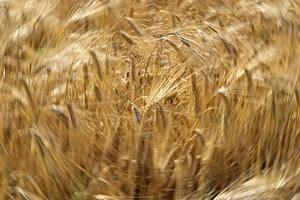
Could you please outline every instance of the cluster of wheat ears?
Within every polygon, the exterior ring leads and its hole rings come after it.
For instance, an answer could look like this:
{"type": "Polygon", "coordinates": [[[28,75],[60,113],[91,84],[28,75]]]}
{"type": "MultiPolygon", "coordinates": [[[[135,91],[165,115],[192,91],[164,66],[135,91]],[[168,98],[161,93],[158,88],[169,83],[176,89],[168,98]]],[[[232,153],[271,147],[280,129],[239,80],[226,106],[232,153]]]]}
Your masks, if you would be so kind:
{"type": "Polygon", "coordinates": [[[85,199],[112,200],[135,199],[173,199],[180,200],[213,199],[220,200],[235,199],[300,199],[300,51],[300,0],[0,0],[0,199],[24,199],[28,200],[63,199],[81,200],[85,199]]]}

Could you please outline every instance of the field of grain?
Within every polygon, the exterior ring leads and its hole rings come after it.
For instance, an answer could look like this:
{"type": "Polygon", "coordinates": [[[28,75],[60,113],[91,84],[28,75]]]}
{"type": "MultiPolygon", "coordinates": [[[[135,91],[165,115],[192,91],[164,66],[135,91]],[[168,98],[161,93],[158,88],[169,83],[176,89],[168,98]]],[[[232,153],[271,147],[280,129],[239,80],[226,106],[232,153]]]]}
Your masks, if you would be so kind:
{"type": "Polygon", "coordinates": [[[0,199],[53,200],[123,200],[128,199],[173,200],[229,200],[300,199],[300,17],[300,0],[0,0],[0,199]]]}

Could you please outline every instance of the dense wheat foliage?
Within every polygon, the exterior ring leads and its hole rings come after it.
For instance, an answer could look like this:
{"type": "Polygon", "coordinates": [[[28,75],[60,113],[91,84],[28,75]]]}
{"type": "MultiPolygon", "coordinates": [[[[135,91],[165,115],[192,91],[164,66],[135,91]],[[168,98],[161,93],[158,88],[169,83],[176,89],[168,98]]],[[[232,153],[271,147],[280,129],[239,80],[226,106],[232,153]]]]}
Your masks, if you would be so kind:
{"type": "Polygon", "coordinates": [[[300,199],[300,51],[300,0],[0,0],[0,199],[53,200],[60,199],[87,200],[160,199],[189,200],[200,199],[233,200],[262,199],[300,199]]]}

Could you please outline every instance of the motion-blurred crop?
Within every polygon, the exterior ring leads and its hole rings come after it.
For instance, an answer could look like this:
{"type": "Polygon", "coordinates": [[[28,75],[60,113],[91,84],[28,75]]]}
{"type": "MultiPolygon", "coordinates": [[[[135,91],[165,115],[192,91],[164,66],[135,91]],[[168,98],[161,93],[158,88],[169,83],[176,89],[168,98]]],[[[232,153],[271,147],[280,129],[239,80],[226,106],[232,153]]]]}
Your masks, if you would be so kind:
{"type": "Polygon", "coordinates": [[[297,199],[300,195],[300,58],[300,4],[298,0],[0,0],[0,199],[53,200],[59,199],[88,200],[158,199],[191,200],[200,199],[233,200],[264,199],[297,199]]]}

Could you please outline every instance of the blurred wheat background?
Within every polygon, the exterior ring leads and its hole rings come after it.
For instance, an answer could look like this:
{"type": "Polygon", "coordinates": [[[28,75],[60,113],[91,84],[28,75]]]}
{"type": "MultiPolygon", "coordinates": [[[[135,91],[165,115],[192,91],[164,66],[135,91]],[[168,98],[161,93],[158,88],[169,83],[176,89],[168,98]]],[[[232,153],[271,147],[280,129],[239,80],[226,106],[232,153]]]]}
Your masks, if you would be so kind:
{"type": "Polygon", "coordinates": [[[213,199],[219,200],[278,199],[300,199],[300,57],[300,1],[294,0],[0,0],[0,199],[24,199],[28,200],[65,199],[80,200],[87,199],[110,200],[137,199],[172,199],[176,200],[213,199]]]}

